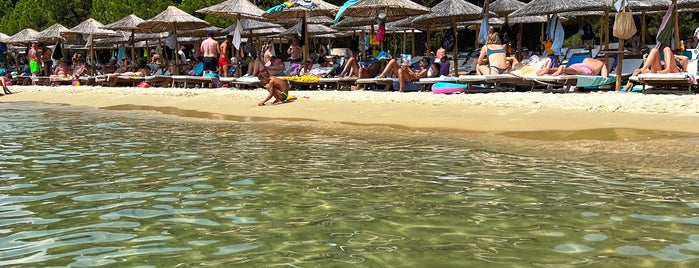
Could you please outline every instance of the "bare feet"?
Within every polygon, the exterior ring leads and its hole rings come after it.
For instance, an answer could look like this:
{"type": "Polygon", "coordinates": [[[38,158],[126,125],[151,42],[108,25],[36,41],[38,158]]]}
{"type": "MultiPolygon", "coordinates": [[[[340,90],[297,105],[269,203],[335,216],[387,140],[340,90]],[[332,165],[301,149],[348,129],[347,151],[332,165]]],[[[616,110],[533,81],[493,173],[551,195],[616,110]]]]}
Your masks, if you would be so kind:
{"type": "Polygon", "coordinates": [[[561,75],[564,71],[563,67],[562,66],[558,68],[557,71],[556,70],[553,74],[552,72],[552,76],[557,76],[561,75]]]}

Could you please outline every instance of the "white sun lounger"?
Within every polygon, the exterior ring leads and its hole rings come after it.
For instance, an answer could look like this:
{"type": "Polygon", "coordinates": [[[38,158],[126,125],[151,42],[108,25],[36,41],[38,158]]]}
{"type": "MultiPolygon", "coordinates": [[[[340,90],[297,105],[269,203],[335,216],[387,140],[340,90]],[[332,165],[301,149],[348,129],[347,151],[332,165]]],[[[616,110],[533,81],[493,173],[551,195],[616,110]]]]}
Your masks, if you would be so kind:
{"type": "Polygon", "coordinates": [[[656,74],[639,74],[635,79],[631,79],[637,81],[643,85],[642,93],[649,93],[651,86],[653,90],[658,90],[671,91],[675,89],[682,91],[686,88],[690,94],[693,93],[695,82],[694,78],[688,73],[684,72],[682,73],[656,74]]]}

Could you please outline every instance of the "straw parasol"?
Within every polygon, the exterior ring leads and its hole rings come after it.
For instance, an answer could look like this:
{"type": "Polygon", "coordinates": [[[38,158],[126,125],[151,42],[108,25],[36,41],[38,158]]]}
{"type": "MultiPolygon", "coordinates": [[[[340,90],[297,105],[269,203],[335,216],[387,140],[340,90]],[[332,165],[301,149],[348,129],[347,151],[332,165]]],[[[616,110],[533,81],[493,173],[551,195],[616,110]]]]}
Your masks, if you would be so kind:
{"type": "Polygon", "coordinates": [[[42,31],[37,34],[37,41],[41,42],[45,42],[52,43],[63,41],[65,39],[61,36],[61,32],[68,31],[69,29],[65,27],[60,24],[56,23],[42,31]]]}
{"type": "Polygon", "coordinates": [[[37,41],[36,35],[37,36],[39,32],[33,29],[29,28],[22,30],[14,35],[13,35],[9,37],[5,40],[5,43],[12,44],[24,44],[37,41]]]}
{"type": "Polygon", "coordinates": [[[122,31],[126,31],[131,33],[131,41],[132,39],[131,48],[131,58],[134,59],[135,57],[135,44],[134,46],[135,38],[135,33],[140,32],[144,32],[144,30],[138,27],[138,24],[144,21],[144,20],[133,14],[131,14],[117,21],[104,26],[104,29],[117,30],[122,31]]]}
{"type": "Polygon", "coordinates": [[[677,0],[676,3],[680,8],[699,8],[699,0],[677,0]]]}
{"type": "Polygon", "coordinates": [[[246,0],[228,0],[221,3],[208,7],[200,9],[196,11],[198,13],[209,14],[226,17],[233,17],[237,19],[247,18],[250,19],[261,20],[264,13],[264,10],[261,9],[254,4],[246,0]]]}
{"type": "Polygon", "coordinates": [[[430,12],[429,8],[418,4],[409,0],[363,0],[355,4],[347,7],[346,7],[343,12],[338,12],[335,16],[336,23],[342,17],[374,17],[380,13],[384,13],[388,19],[393,20],[425,14],[430,12]]]}
{"type": "Polygon", "coordinates": [[[571,11],[601,10],[605,7],[609,7],[610,1],[600,0],[533,0],[518,10],[510,14],[510,17],[536,15],[542,15],[553,14],[571,11]]]}
{"type": "MultiPolygon", "coordinates": [[[[274,23],[252,19],[241,19],[240,21],[242,29],[245,31],[249,31],[263,29],[280,27],[281,25],[274,23]]],[[[223,30],[225,32],[229,33],[234,31],[235,29],[234,30],[235,25],[231,25],[223,30]]]]}
{"type": "MultiPolygon", "coordinates": [[[[322,0],[312,0],[314,7],[310,9],[299,5],[296,5],[288,8],[284,8],[281,12],[274,12],[275,8],[271,8],[265,12],[264,17],[273,20],[278,20],[286,18],[303,18],[302,23],[307,26],[308,24],[309,17],[322,16],[326,16],[333,17],[340,7],[338,7],[322,0]]],[[[303,53],[304,57],[309,57],[309,36],[306,31],[304,35],[304,40],[303,53]]],[[[309,27],[303,27],[307,30],[309,27]]]]}
{"type": "Polygon", "coordinates": [[[87,35],[89,39],[88,41],[90,46],[89,54],[91,61],[91,72],[93,76],[94,74],[95,61],[94,54],[94,39],[97,38],[115,37],[120,35],[116,32],[108,29],[103,29],[104,25],[98,21],[90,18],[72,28],[66,31],[60,33],[62,37],[69,39],[73,42],[77,42],[79,40],[78,36],[82,36],[87,35]]]}
{"type": "MultiPolygon", "coordinates": [[[[331,25],[333,22],[332,18],[331,18],[327,16],[314,16],[308,18],[307,21],[310,24],[318,24],[331,25]]],[[[302,18],[290,18],[286,19],[282,19],[278,20],[278,23],[282,25],[294,25],[298,23],[298,22],[302,20],[302,18]]]]}
{"type": "MultiPolygon", "coordinates": [[[[328,26],[321,24],[308,24],[307,30],[307,34],[314,36],[328,34],[333,34],[338,32],[328,26]]],[[[290,36],[298,34],[300,32],[298,32],[301,27],[301,22],[298,22],[295,26],[291,27],[285,31],[279,34],[279,36],[290,36]]]]}
{"type": "MultiPolygon", "coordinates": [[[[156,32],[171,32],[176,36],[178,30],[192,30],[207,27],[211,24],[205,21],[195,17],[173,6],[169,6],[166,10],[151,18],[142,22],[137,25],[139,28],[156,32]]],[[[178,53],[174,53],[175,57],[175,62],[177,62],[178,53]]],[[[174,47],[178,47],[176,43],[174,47]]]]}
{"type": "Polygon", "coordinates": [[[453,28],[453,33],[455,41],[453,48],[454,67],[455,73],[458,73],[458,42],[457,21],[465,21],[477,19],[482,17],[483,10],[479,7],[463,0],[444,0],[432,8],[430,13],[418,17],[413,20],[413,24],[432,25],[448,24],[450,23],[453,28]]]}
{"type": "Polygon", "coordinates": [[[509,14],[521,8],[526,5],[526,4],[517,0],[498,0],[490,3],[490,11],[502,17],[506,17],[507,18],[509,14]]]}

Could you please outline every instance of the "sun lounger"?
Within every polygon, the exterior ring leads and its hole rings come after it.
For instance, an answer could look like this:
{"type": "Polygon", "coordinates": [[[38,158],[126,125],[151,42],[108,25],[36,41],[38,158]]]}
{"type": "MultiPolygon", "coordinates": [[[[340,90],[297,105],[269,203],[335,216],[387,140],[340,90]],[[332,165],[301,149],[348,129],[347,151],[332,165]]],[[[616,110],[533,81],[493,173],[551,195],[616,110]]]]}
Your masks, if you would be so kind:
{"type": "Polygon", "coordinates": [[[359,80],[355,77],[346,77],[338,78],[340,77],[335,77],[333,78],[320,78],[318,82],[319,84],[324,85],[329,88],[335,89],[335,90],[343,88],[348,88],[359,80]]]}
{"type": "Polygon", "coordinates": [[[228,83],[237,89],[240,89],[252,87],[259,87],[263,86],[261,82],[258,77],[252,76],[250,77],[241,77],[236,79],[235,81],[230,82],[228,83]]]}
{"type": "Polygon", "coordinates": [[[643,85],[642,93],[648,93],[651,91],[649,87],[652,87],[653,91],[657,90],[670,91],[676,90],[683,91],[686,89],[690,94],[693,93],[695,82],[694,78],[688,73],[685,72],[681,73],[657,74],[641,74],[636,77],[636,80],[643,85]]]}
{"type": "Polygon", "coordinates": [[[145,78],[145,82],[146,82],[152,87],[165,87],[171,84],[172,84],[172,77],[168,75],[153,75],[151,76],[146,76],[145,78]]]}
{"type": "Polygon", "coordinates": [[[106,82],[108,86],[114,87],[119,86],[135,86],[142,82],[144,82],[146,78],[142,76],[109,76],[106,82]]]}
{"type": "Polygon", "coordinates": [[[52,75],[50,76],[49,77],[50,83],[52,86],[57,85],[71,85],[75,79],[71,76],[63,75],[52,75]]]}
{"type": "Polygon", "coordinates": [[[365,89],[378,90],[388,91],[392,89],[393,85],[393,78],[364,78],[360,79],[356,79],[356,83],[358,86],[360,85],[364,87],[365,89]]]}
{"type": "Polygon", "coordinates": [[[493,91],[493,85],[486,84],[486,75],[460,75],[456,80],[457,83],[465,84],[467,85],[466,90],[465,88],[466,93],[485,93],[493,91]]]}
{"type": "Polygon", "coordinates": [[[439,82],[456,82],[457,78],[458,77],[444,76],[439,76],[441,77],[427,78],[422,78],[417,81],[414,82],[414,84],[420,85],[424,88],[422,89],[428,91],[430,90],[432,85],[439,82]]]}

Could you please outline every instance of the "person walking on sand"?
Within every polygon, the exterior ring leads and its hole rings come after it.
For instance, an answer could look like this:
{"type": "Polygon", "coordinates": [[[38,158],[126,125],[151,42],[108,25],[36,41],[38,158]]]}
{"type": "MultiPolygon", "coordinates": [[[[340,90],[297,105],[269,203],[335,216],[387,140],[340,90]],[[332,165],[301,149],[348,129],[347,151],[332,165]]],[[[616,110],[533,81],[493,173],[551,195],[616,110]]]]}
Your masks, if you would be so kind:
{"type": "Polygon", "coordinates": [[[214,38],[214,31],[208,31],[207,35],[207,39],[202,42],[200,49],[203,55],[203,60],[202,60],[204,67],[203,75],[209,72],[216,72],[218,63],[217,64],[217,59],[219,52],[219,46],[218,42],[214,38]]]}
{"type": "Polygon", "coordinates": [[[221,42],[219,49],[219,55],[220,55],[218,59],[219,69],[219,76],[223,77],[227,77],[228,75],[229,63],[229,58],[230,54],[229,52],[232,42],[233,35],[227,35],[225,40],[221,42]]]}
{"type": "Polygon", "coordinates": [[[280,104],[284,103],[287,99],[288,96],[289,86],[287,82],[279,78],[275,77],[271,77],[269,73],[264,71],[259,74],[259,78],[262,83],[265,84],[265,88],[269,93],[267,97],[258,103],[258,106],[264,106],[267,101],[274,97],[275,101],[272,103],[273,105],[280,104]]]}
{"type": "Polygon", "coordinates": [[[38,51],[38,43],[34,42],[31,46],[30,50],[28,52],[28,57],[30,70],[32,77],[36,77],[38,74],[40,70],[39,56],[38,51]]]}

